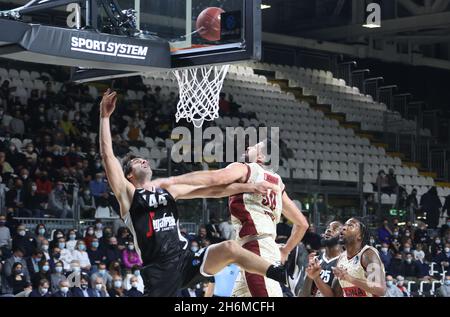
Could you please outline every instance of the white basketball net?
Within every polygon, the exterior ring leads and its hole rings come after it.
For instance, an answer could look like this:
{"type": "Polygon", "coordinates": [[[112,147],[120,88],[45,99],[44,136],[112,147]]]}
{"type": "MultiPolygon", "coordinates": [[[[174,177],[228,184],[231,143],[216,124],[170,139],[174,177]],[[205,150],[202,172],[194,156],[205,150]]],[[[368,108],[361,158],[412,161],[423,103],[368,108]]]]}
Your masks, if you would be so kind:
{"type": "Polygon", "coordinates": [[[230,65],[224,65],[212,66],[208,65],[195,68],[182,69],[173,71],[179,86],[179,101],[177,105],[176,122],[183,118],[192,123],[196,128],[200,128],[205,120],[210,121],[219,118],[219,95],[230,65]]]}

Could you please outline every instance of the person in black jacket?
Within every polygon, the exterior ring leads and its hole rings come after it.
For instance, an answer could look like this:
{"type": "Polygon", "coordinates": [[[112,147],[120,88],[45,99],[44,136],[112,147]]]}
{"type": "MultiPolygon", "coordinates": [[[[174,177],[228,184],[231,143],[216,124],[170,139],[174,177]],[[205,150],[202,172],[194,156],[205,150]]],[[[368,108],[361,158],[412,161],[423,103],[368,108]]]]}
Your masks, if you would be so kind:
{"type": "Polygon", "coordinates": [[[17,229],[17,233],[13,238],[13,244],[12,242],[13,249],[17,247],[19,247],[23,248],[25,252],[24,257],[28,257],[32,255],[33,251],[37,248],[37,244],[35,239],[28,233],[27,232],[25,226],[21,224],[22,225],[19,225],[17,229]]]}
{"type": "Polygon", "coordinates": [[[109,238],[109,242],[108,246],[104,248],[106,259],[106,263],[108,266],[111,262],[116,261],[121,262],[121,252],[118,248],[117,238],[113,237],[110,237],[112,238],[109,238]]]}
{"type": "Polygon", "coordinates": [[[96,297],[93,290],[90,288],[89,287],[88,278],[86,274],[82,274],[80,278],[80,287],[75,287],[72,289],[72,293],[73,297],[96,297]]]}
{"type": "Polygon", "coordinates": [[[412,253],[407,253],[406,256],[404,265],[405,267],[405,278],[408,280],[416,281],[419,277],[420,269],[417,262],[413,259],[413,257],[412,253]]]}
{"type": "Polygon", "coordinates": [[[24,273],[23,272],[23,267],[21,263],[17,262],[12,266],[11,274],[7,279],[9,285],[12,289],[13,290],[13,294],[15,295],[23,291],[27,283],[27,279],[24,273]]]}
{"type": "Polygon", "coordinates": [[[49,292],[49,284],[48,280],[44,279],[42,279],[39,284],[38,288],[33,290],[30,294],[29,297],[51,297],[51,292],[49,292]]]}
{"type": "Polygon", "coordinates": [[[144,294],[137,289],[138,284],[138,280],[136,276],[134,276],[130,278],[131,287],[129,290],[125,291],[125,296],[128,297],[142,297],[143,295],[144,294]]]}
{"type": "Polygon", "coordinates": [[[436,229],[439,223],[440,211],[442,204],[438,196],[436,187],[432,186],[428,192],[421,197],[420,203],[421,207],[426,214],[426,221],[429,229],[436,229]]]}
{"type": "Polygon", "coordinates": [[[54,297],[73,297],[72,293],[69,287],[70,286],[68,281],[66,280],[61,280],[59,284],[59,290],[54,293],[53,296],[54,297]]]}
{"type": "Polygon", "coordinates": [[[402,254],[399,252],[395,254],[393,259],[392,259],[390,264],[388,268],[387,269],[387,273],[390,275],[395,276],[402,275],[400,276],[405,276],[405,264],[402,258],[402,254]]]}
{"type": "Polygon", "coordinates": [[[45,280],[43,279],[50,281],[51,278],[50,269],[49,263],[45,258],[40,261],[38,265],[39,269],[39,271],[31,276],[31,280],[33,288],[37,288],[39,285],[40,281],[45,280]]]}

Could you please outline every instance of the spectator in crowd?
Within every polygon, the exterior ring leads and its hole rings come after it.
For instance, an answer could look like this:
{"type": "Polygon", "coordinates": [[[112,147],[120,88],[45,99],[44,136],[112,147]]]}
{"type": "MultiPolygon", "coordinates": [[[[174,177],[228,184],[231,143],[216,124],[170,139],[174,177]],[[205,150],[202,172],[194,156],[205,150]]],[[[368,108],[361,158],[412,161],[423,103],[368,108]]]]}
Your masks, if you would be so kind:
{"type": "Polygon", "coordinates": [[[26,282],[22,291],[14,295],[16,296],[13,297],[29,297],[33,289],[31,284],[30,282],[26,282]]]}
{"type": "Polygon", "coordinates": [[[122,276],[122,270],[121,265],[119,261],[112,261],[109,266],[109,272],[112,276],[117,275],[122,276]]]}
{"type": "Polygon", "coordinates": [[[419,203],[417,199],[417,189],[415,188],[413,188],[410,195],[408,195],[406,204],[408,209],[409,210],[413,212],[413,215],[416,215],[419,210],[419,203]]]}
{"type": "Polygon", "coordinates": [[[449,270],[450,258],[450,243],[446,243],[445,246],[444,250],[440,252],[435,256],[434,261],[435,262],[441,265],[443,269],[447,271],[449,270]]]}
{"type": "Polygon", "coordinates": [[[125,291],[123,287],[123,283],[121,275],[114,275],[113,278],[113,287],[109,292],[110,297],[124,297],[125,295],[125,291]]]}
{"type": "Polygon", "coordinates": [[[94,198],[96,206],[97,205],[101,204],[100,203],[101,198],[106,194],[107,194],[107,186],[102,173],[97,173],[95,176],[95,180],[91,180],[89,184],[89,188],[94,198]]]}
{"type": "Polygon", "coordinates": [[[117,239],[118,245],[125,246],[131,241],[132,241],[132,237],[127,227],[120,227],[117,231],[117,239]]]}
{"type": "Polygon", "coordinates": [[[61,279],[58,285],[58,290],[54,291],[52,289],[53,297],[73,297],[70,289],[70,285],[68,281],[65,279],[61,279]]]}
{"type": "Polygon", "coordinates": [[[391,261],[391,262],[387,270],[388,273],[393,276],[397,276],[399,275],[404,276],[405,274],[405,264],[403,259],[402,258],[402,254],[400,253],[396,253],[391,261]]]}
{"type": "Polygon", "coordinates": [[[48,176],[46,172],[42,172],[39,177],[37,177],[36,181],[37,191],[36,189],[37,194],[42,196],[47,197],[49,196],[52,190],[52,183],[48,178],[48,176]]]}
{"type": "Polygon", "coordinates": [[[50,279],[51,289],[53,293],[57,292],[60,286],[60,282],[64,280],[65,280],[64,270],[64,266],[62,262],[61,261],[57,261],[54,265],[54,267],[50,276],[50,279]]]}
{"type": "Polygon", "coordinates": [[[39,271],[35,274],[31,276],[31,280],[33,288],[37,288],[39,286],[39,282],[43,279],[50,280],[51,276],[50,271],[49,272],[50,268],[48,261],[44,259],[43,259],[39,262],[38,267],[39,265],[39,271]]]}
{"type": "Polygon", "coordinates": [[[73,297],[96,297],[96,295],[93,289],[89,288],[88,278],[86,274],[81,274],[80,279],[80,286],[78,287],[74,287],[72,290],[73,297]]]}
{"type": "Polygon", "coordinates": [[[85,188],[80,196],[80,212],[82,217],[85,218],[91,218],[94,216],[96,208],[94,197],[91,193],[89,188],[85,188]]]}
{"type": "Polygon", "coordinates": [[[428,244],[429,242],[430,237],[429,237],[426,224],[422,222],[419,223],[419,228],[415,230],[414,235],[414,243],[418,244],[419,243],[424,244],[428,244]]]}
{"type": "Polygon", "coordinates": [[[87,252],[86,251],[86,246],[84,242],[85,241],[79,240],[76,245],[75,249],[72,253],[73,255],[73,259],[79,261],[80,265],[82,271],[87,272],[91,271],[91,263],[87,252]]]}
{"type": "MultiPolygon", "coordinates": [[[[24,272],[24,268],[22,264],[19,262],[17,262],[12,265],[11,272],[10,274],[7,274],[7,282],[14,295],[19,294],[17,293],[22,292],[25,287],[25,286],[28,281],[27,277],[24,272]]],[[[4,290],[4,294],[9,292],[4,290]]]]}
{"type": "Polygon", "coordinates": [[[63,262],[65,271],[66,270],[68,270],[72,267],[69,266],[73,259],[72,252],[66,248],[66,243],[64,238],[59,238],[58,241],[58,246],[60,250],[60,255],[59,260],[63,262]]]}
{"type": "Polygon", "coordinates": [[[26,190],[25,188],[24,205],[25,210],[30,211],[33,217],[41,218],[44,217],[45,212],[45,208],[43,206],[45,202],[43,197],[37,193],[37,186],[35,182],[31,182],[26,190]]]}
{"type": "Polygon", "coordinates": [[[420,244],[416,244],[416,247],[414,251],[413,249],[413,257],[416,262],[420,258],[424,259],[425,257],[425,252],[423,250],[422,244],[418,243],[420,244]]]}
{"type": "Polygon", "coordinates": [[[420,280],[431,281],[432,279],[433,278],[429,276],[430,272],[430,266],[424,261],[425,257],[424,253],[418,253],[417,257],[416,262],[418,269],[418,277],[420,280]]]}
{"type": "Polygon", "coordinates": [[[386,278],[386,287],[387,285],[385,297],[404,297],[404,295],[400,289],[395,285],[395,282],[392,276],[391,275],[387,275],[386,278]]]}
{"type": "Polygon", "coordinates": [[[110,236],[108,245],[105,249],[105,253],[106,259],[105,261],[107,265],[108,265],[113,262],[117,261],[120,263],[122,259],[122,255],[120,250],[118,248],[117,238],[115,237],[111,237],[110,236]]]}
{"type": "Polygon", "coordinates": [[[12,246],[13,244],[13,248],[18,247],[22,248],[24,251],[24,257],[28,257],[32,255],[33,251],[37,248],[37,244],[35,239],[27,232],[25,226],[20,224],[17,228],[17,234],[14,236],[12,246]]]}
{"type": "Polygon", "coordinates": [[[402,293],[403,293],[404,297],[410,297],[410,294],[405,284],[405,278],[402,276],[400,275],[396,277],[397,282],[397,286],[402,293]]]}
{"type": "Polygon", "coordinates": [[[384,170],[380,170],[378,173],[377,180],[376,178],[377,189],[382,193],[384,193],[390,195],[394,193],[395,193],[394,189],[390,187],[389,180],[384,170]]]}
{"type": "Polygon", "coordinates": [[[377,231],[378,237],[378,241],[381,243],[385,243],[389,244],[391,242],[392,232],[388,225],[388,220],[384,218],[383,222],[380,227],[377,231]]]}
{"type": "Polygon", "coordinates": [[[405,278],[410,281],[417,281],[419,277],[420,272],[420,268],[418,267],[417,262],[413,259],[413,255],[411,253],[407,253],[405,259],[404,268],[405,266],[405,278]]]}
{"type": "Polygon", "coordinates": [[[200,246],[198,242],[196,240],[192,240],[190,243],[190,250],[195,253],[199,251],[200,250],[200,246]]]}
{"type": "Polygon", "coordinates": [[[107,260],[103,248],[99,248],[99,240],[96,238],[94,238],[91,243],[91,247],[87,250],[89,260],[94,269],[101,263],[107,260]]]}
{"type": "Polygon", "coordinates": [[[303,242],[308,250],[319,250],[321,247],[321,239],[320,235],[316,233],[316,227],[312,224],[310,224],[309,228],[305,234],[302,242],[303,242]]]}
{"type": "Polygon", "coordinates": [[[101,239],[103,236],[103,225],[100,219],[97,219],[95,225],[94,235],[99,239],[101,239]]]}
{"type": "Polygon", "coordinates": [[[107,267],[105,263],[100,263],[98,266],[98,270],[94,273],[91,276],[91,280],[92,288],[95,288],[95,279],[96,281],[97,277],[102,278],[103,283],[105,283],[106,284],[108,289],[110,289],[111,288],[113,283],[113,279],[109,272],[107,271],[107,267]]]}
{"type": "Polygon", "coordinates": [[[13,211],[17,215],[21,217],[32,217],[32,212],[25,208],[25,200],[26,192],[23,186],[23,182],[21,178],[16,178],[14,182],[14,187],[6,193],[5,201],[5,205],[9,210],[13,211]]]}
{"type": "Polygon", "coordinates": [[[85,243],[88,250],[91,248],[91,245],[94,240],[97,240],[98,243],[98,239],[95,237],[94,232],[94,228],[93,226],[89,226],[86,230],[85,232],[84,239],[83,239],[85,243]]]}
{"type": "Polygon", "coordinates": [[[450,275],[447,275],[444,281],[443,285],[441,285],[437,291],[437,295],[440,297],[450,297],[450,275]]]}
{"type": "Polygon", "coordinates": [[[144,293],[144,284],[140,271],[140,267],[136,265],[131,268],[131,269],[126,275],[124,281],[123,281],[125,290],[129,290],[131,287],[131,277],[135,277],[137,281],[137,290],[141,292],[142,293],[144,293]]]}
{"type": "Polygon", "coordinates": [[[39,250],[42,251],[43,254],[45,259],[48,260],[52,259],[51,258],[49,248],[49,241],[46,239],[44,239],[43,241],[42,239],[39,250]]]}
{"type": "Polygon", "coordinates": [[[40,262],[43,258],[43,254],[41,251],[35,250],[32,255],[32,256],[27,259],[26,261],[28,270],[31,277],[31,278],[40,271],[39,264],[40,262]]]}
{"type": "Polygon", "coordinates": [[[2,215],[0,215],[0,249],[5,250],[7,250],[11,248],[12,244],[11,234],[10,230],[6,225],[6,217],[2,215]]]}
{"type": "Polygon", "coordinates": [[[440,209],[442,208],[442,204],[438,196],[436,187],[432,186],[429,191],[422,196],[420,202],[421,207],[424,212],[426,212],[426,222],[429,229],[436,229],[439,223],[440,209]]]}
{"type": "Polygon", "coordinates": [[[68,240],[66,242],[66,249],[67,249],[72,252],[74,251],[78,241],[77,238],[76,230],[74,229],[70,229],[67,236],[68,238],[68,240]]]}
{"type": "Polygon", "coordinates": [[[221,236],[221,234],[219,228],[219,223],[214,215],[213,214],[210,218],[210,220],[209,224],[206,225],[207,237],[212,243],[217,243],[221,241],[222,241],[221,236]]]}
{"type": "Polygon", "coordinates": [[[235,238],[235,233],[234,229],[232,225],[231,218],[229,215],[226,219],[219,224],[219,230],[221,233],[221,238],[225,240],[234,240],[235,238]]]}
{"type": "Polygon", "coordinates": [[[383,263],[385,268],[389,268],[392,258],[392,253],[389,249],[389,245],[387,243],[383,243],[379,254],[380,256],[380,258],[383,263]]]}
{"type": "Polygon", "coordinates": [[[130,280],[131,287],[130,289],[125,291],[124,294],[125,297],[142,297],[143,295],[143,293],[142,292],[138,290],[138,280],[136,276],[132,276],[130,280]]]}
{"type": "Polygon", "coordinates": [[[200,225],[198,230],[198,234],[195,238],[196,241],[200,244],[201,244],[203,240],[207,238],[207,231],[205,226],[204,225],[200,225]]]}
{"type": "Polygon", "coordinates": [[[292,228],[292,226],[288,224],[288,219],[282,215],[280,220],[281,220],[277,225],[277,232],[276,243],[286,243],[291,234],[292,228]]]}
{"type": "Polygon", "coordinates": [[[49,196],[49,208],[52,212],[55,217],[60,218],[68,218],[72,217],[72,212],[68,202],[67,192],[64,190],[64,186],[62,182],[58,181],[55,188],[51,192],[49,196]]]}
{"type": "Polygon", "coordinates": [[[10,164],[6,159],[6,157],[5,152],[0,152],[0,170],[2,173],[3,174],[14,173],[14,170],[10,164]]]}
{"type": "Polygon", "coordinates": [[[411,246],[407,241],[405,244],[404,242],[402,249],[401,254],[402,252],[402,258],[405,259],[406,259],[407,254],[411,253],[412,252],[411,247],[411,246]]]}
{"type": "Polygon", "coordinates": [[[48,243],[47,238],[48,240],[49,236],[46,229],[45,224],[41,223],[35,226],[34,237],[36,241],[37,246],[39,249],[42,245],[44,241],[47,241],[47,245],[48,243]]]}
{"type": "Polygon", "coordinates": [[[127,246],[127,248],[122,251],[122,262],[125,268],[127,269],[131,269],[134,265],[140,266],[142,265],[142,261],[139,255],[135,249],[134,243],[133,242],[129,242],[127,246]]]}
{"type": "Polygon", "coordinates": [[[44,279],[43,279],[39,281],[39,283],[38,288],[33,290],[30,294],[29,297],[51,297],[51,293],[49,291],[49,284],[48,280],[44,279]]]}
{"type": "Polygon", "coordinates": [[[93,280],[94,287],[93,288],[95,296],[96,297],[109,297],[105,283],[102,277],[98,276],[93,280]]]}

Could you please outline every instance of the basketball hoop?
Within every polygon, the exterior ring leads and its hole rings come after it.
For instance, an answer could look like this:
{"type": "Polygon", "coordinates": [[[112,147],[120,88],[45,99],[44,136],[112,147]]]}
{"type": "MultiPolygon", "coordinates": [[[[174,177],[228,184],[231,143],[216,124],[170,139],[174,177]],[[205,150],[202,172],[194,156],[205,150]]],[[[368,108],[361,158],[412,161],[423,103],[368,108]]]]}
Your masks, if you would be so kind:
{"type": "Polygon", "coordinates": [[[219,106],[219,95],[230,65],[206,65],[200,67],[175,70],[173,72],[178,82],[179,90],[179,101],[177,105],[176,122],[183,118],[192,123],[196,128],[200,128],[205,120],[210,121],[218,118],[219,106]]]}

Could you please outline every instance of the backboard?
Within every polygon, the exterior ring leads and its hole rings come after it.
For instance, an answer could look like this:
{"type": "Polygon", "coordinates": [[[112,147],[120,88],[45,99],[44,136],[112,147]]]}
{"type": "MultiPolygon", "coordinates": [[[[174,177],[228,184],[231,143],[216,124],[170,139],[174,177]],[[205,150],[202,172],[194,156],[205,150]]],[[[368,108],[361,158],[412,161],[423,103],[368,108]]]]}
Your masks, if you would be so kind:
{"type": "Polygon", "coordinates": [[[261,46],[261,0],[129,0],[120,0],[119,3],[122,8],[134,8],[137,12],[137,28],[168,41],[170,45],[172,68],[218,63],[229,63],[235,61],[260,58],[261,46]],[[222,8],[220,37],[219,41],[209,41],[203,38],[196,28],[196,22],[199,15],[202,11],[211,7],[222,8]]]}

